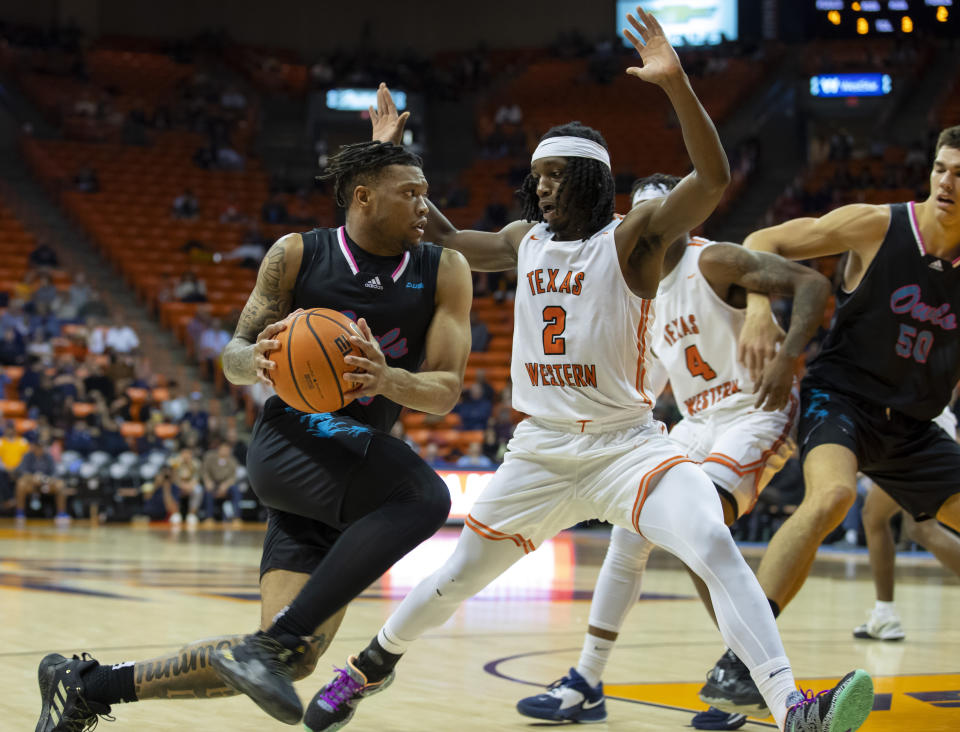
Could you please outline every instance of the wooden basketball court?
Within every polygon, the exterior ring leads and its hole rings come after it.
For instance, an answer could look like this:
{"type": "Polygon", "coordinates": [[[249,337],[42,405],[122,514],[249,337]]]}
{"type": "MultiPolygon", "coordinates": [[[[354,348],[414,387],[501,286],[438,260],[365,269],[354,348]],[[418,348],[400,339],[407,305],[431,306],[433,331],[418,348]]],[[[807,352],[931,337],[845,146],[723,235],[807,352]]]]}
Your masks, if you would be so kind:
{"type": "MultiPolygon", "coordinates": [[[[257,587],[261,526],[232,532],[219,529],[172,533],[169,529],[78,525],[64,531],[39,521],[19,530],[9,520],[0,524],[0,675],[5,685],[0,701],[0,730],[34,730],[39,709],[35,667],[44,653],[88,651],[105,664],[160,655],[190,640],[253,630],[259,618],[257,587]]],[[[568,532],[518,563],[510,572],[462,607],[448,624],[425,637],[401,662],[393,688],[363,703],[348,729],[387,732],[522,730],[552,725],[518,716],[514,702],[564,674],[578,659],[592,588],[605,550],[605,532],[568,532]]],[[[818,690],[856,666],[874,674],[878,695],[875,710],[864,731],[931,732],[960,730],[960,582],[927,556],[898,558],[897,600],[908,640],[894,645],[852,639],[851,628],[863,621],[874,600],[865,554],[821,553],[810,580],[779,621],[785,644],[801,683],[818,690]]],[[[692,712],[703,709],[695,693],[724,647],[679,563],[660,551],[654,553],[641,601],[631,614],[606,676],[610,730],[662,731],[688,728],[692,712]]],[[[351,606],[337,639],[312,677],[297,686],[305,703],[331,675],[331,666],[363,647],[410,587],[440,564],[452,550],[459,530],[447,529],[406,558],[351,606]]],[[[278,730],[291,728],[269,718],[244,697],[210,701],[155,701],[115,706],[116,723],[102,727],[120,730],[278,730]]],[[[743,730],[773,729],[772,720],[750,721],[743,730]]],[[[745,550],[753,563],[759,550],[745,550]]]]}

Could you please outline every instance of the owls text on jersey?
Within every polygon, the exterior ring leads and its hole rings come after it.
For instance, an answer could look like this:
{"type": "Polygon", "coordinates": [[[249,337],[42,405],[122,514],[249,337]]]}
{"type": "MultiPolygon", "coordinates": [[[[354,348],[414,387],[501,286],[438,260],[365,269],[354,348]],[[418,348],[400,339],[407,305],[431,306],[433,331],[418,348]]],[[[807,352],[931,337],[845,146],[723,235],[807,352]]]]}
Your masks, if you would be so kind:
{"type": "Polygon", "coordinates": [[[701,254],[716,242],[693,236],[688,244],[681,259],[667,277],[661,281],[656,298],[658,323],[654,333],[653,350],[667,371],[672,389],[681,413],[686,417],[700,414],[718,405],[729,406],[733,396],[753,404],[753,384],[748,369],[739,362],[737,353],[739,334],[744,322],[745,311],[733,307],[719,297],[700,270],[699,261],[701,254]]]}
{"type": "Polygon", "coordinates": [[[518,279],[512,361],[513,398],[515,408],[540,420],[580,424],[582,429],[608,428],[649,418],[654,399],[647,368],[654,312],[653,301],[634,295],[624,279],[617,254],[614,232],[620,221],[619,217],[587,240],[555,241],[546,224],[533,225],[518,248],[518,279]]]}

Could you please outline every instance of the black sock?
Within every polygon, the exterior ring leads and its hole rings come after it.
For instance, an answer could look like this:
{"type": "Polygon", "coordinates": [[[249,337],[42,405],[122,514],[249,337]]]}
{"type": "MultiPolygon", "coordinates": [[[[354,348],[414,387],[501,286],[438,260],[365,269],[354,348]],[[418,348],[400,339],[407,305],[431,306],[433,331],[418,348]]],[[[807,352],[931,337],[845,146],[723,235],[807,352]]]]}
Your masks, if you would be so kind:
{"type": "Polygon", "coordinates": [[[778,618],[781,612],[780,606],[777,603],[777,602],[769,598],[767,598],[775,619],[778,618]]]}
{"type": "Polygon", "coordinates": [[[109,705],[124,702],[133,702],[137,701],[134,678],[134,663],[117,666],[109,666],[99,665],[89,670],[83,675],[84,689],[84,696],[91,701],[109,705]]]}
{"type": "Polygon", "coordinates": [[[368,646],[357,656],[356,666],[367,678],[368,682],[378,682],[390,674],[401,657],[401,654],[393,654],[382,648],[375,636],[368,646]]]}
{"type": "Polygon", "coordinates": [[[278,617],[273,625],[262,633],[272,638],[288,649],[295,650],[300,650],[304,645],[304,638],[310,634],[305,634],[301,635],[296,628],[290,627],[291,623],[286,619],[286,612],[278,617]]]}

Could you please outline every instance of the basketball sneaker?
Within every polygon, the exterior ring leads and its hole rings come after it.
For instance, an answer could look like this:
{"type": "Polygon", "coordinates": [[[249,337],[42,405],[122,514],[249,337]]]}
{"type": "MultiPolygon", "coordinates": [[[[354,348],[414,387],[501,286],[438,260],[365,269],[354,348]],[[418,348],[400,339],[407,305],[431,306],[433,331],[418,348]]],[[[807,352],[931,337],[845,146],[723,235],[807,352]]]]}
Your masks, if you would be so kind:
{"type": "Polygon", "coordinates": [[[734,730],[738,729],[746,724],[747,718],[746,714],[731,714],[711,706],[707,711],[700,712],[693,717],[691,724],[692,728],[703,730],[734,730]]]}
{"type": "Polygon", "coordinates": [[[392,671],[378,682],[368,682],[366,675],[357,668],[355,655],[347,659],[345,669],[334,668],[338,675],[317,693],[310,702],[303,720],[305,728],[310,732],[334,732],[346,726],[356,711],[356,707],[360,700],[384,690],[392,683],[396,673],[392,671]]]}
{"type": "Polygon", "coordinates": [[[558,721],[571,721],[579,723],[592,723],[605,721],[607,717],[602,681],[595,687],[591,687],[587,680],[572,667],[568,675],[550,685],[546,692],[520,700],[517,704],[517,711],[522,715],[538,719],[558,721]]]}
{"type": "Polygon", "coordinates": [[[906,637],[899,617],[892,613],[878,613],[875,608],[871,612],[868,620],[853,630],[854,638],[886,641],[901,641],[906,637]]]}
{"type": "Polygon", "coordinates": [[[757,717],[764,717],[770,714],[766,704],[748,669],[732,650],[728,649],[707,675],[707,680],[699,693],[699,698],[708,705],[732,714],[746,714],[757,717]]]}
{"type": "Polygon", "coordinates": [[[290,648],[263,632],[247,635],[241,643],[233,647],[220,650],[213,654],[212,665],[225,683],[236,690],[247,695],[268,714],[287,724],[294,724],[300,721],[303,715],[303,706],[293,686],[294,663],[307,651],[307,644],[301,641],[296,647],[290,648]]]}
{"type": "Polygon", "coordinates": [[[874,701],[874,689],[872,679],[866,671],[857,670],[847,674],[835,687],[815,695],[810,691],[803,693],[799,691],[792,692],[787,699],[788,709],[783,732],[854,732],[859,729],[872,710],[874,701]]]}
{"type": "Polygon", "coordinates": [[[84,696],[83,674],[99,665],[87,652],[81,656],[73,655],[70,660],[60,654],[50,653],[42,659],[38,668],[38,681],[42,703],[41,713],[35,732],[82,732],[95,729],[100,718],[113,722],[110,706],[88,700],[84,696]]]}

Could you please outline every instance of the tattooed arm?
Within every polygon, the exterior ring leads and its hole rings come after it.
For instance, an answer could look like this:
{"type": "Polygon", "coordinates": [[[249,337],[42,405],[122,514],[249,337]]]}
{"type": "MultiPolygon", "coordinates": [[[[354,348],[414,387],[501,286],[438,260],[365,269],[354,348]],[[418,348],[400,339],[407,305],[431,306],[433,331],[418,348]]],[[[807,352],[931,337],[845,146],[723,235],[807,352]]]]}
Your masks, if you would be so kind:
{"type": "Polygon", "coordinates": [[[244,306],[234,335],[223,351],[222,358],[224,374],[231,383],[239,385],[252,384],[258,379],[271,384],[265,373],[276,366],[265,355],[279,347],[279,343],[273,339],[285,326],[284,320],[290,313],[294,288],[303,253],[303,243],[300,234],[289,234],[279,239],[269,250],[260,266],[255,287],[244,306]]]}
{"type": "Polygon", "coordinates": [[[792,386],[794,368],[806,345],[821,323],[831,288],[829,281],[813,269],[765,252],[752,251],[733,244],[718,244],[705,249],[700,258],[701,272],[718,293],[724,293],[732,286],[740,286],[748,291],[768,295],[785,295],[793,298],[790,325],[784,341],[774,357],[766,363],[755,386],[755,391],[758,395],[756,405],[771,411],[780,409],[786,405],[792,386]]]}

